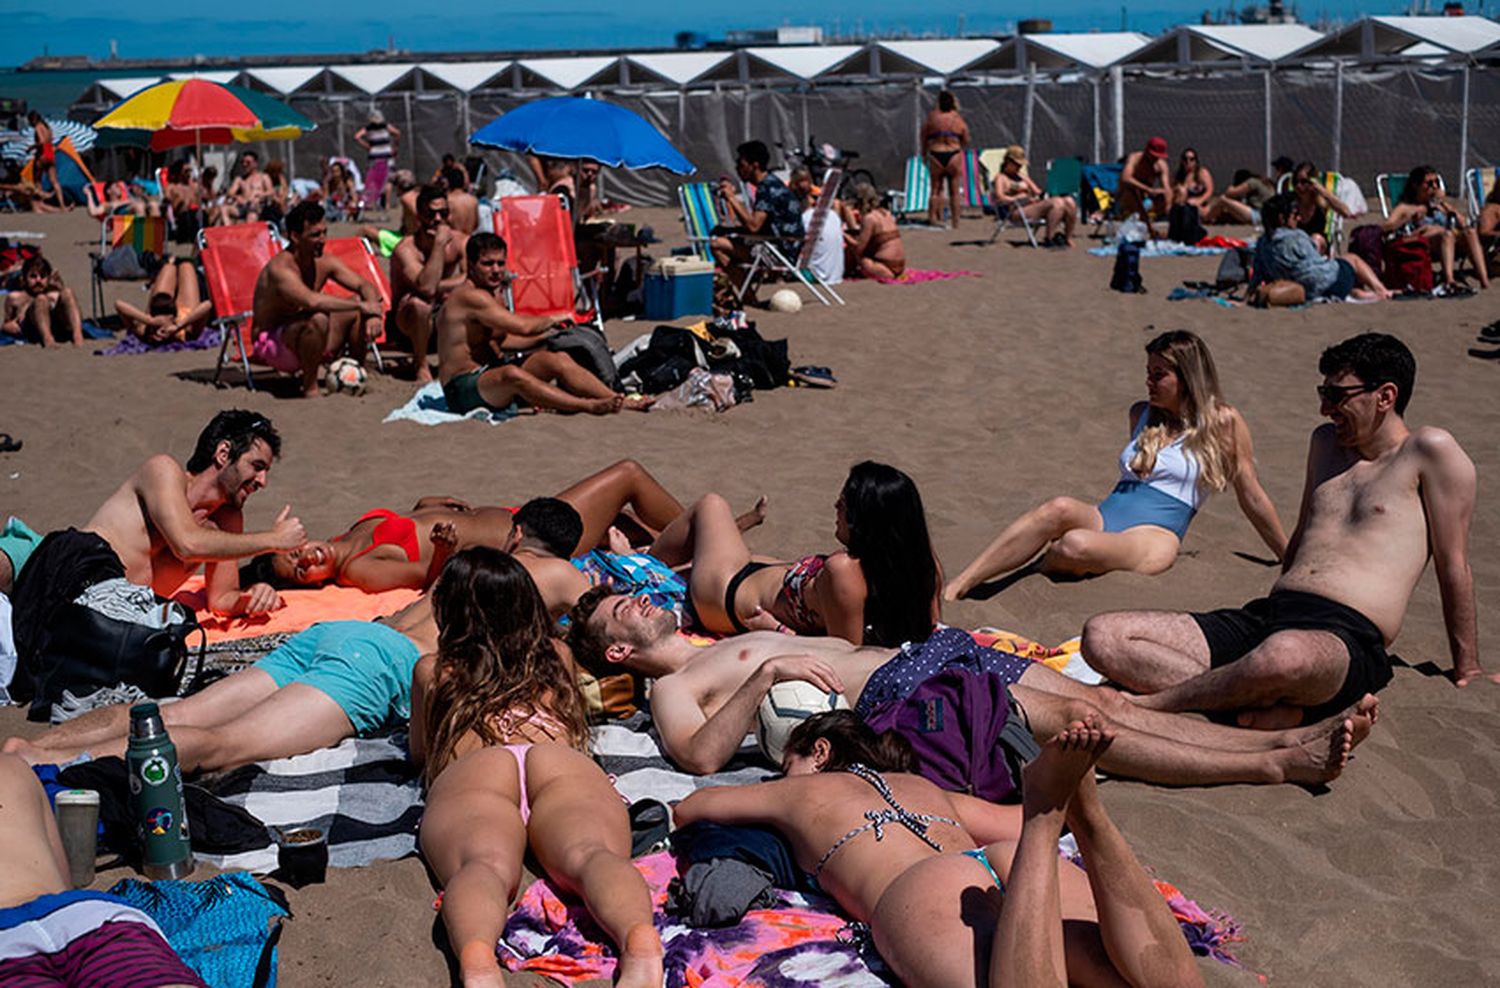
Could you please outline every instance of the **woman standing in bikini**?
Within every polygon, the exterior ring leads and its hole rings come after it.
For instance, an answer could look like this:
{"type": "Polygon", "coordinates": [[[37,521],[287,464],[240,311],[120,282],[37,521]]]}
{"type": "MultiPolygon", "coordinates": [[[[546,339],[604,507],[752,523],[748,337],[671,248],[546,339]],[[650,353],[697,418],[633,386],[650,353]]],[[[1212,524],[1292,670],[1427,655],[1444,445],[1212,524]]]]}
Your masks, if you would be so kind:
{"type": "Polygon", "coordinates": [[[428,793],[418,846],[443,888],[440,910],[465,986],[502,986],[496,950],[528,846],[553,882],[580,897],[619,951],[616,985],[657,988],[663,981],[663,957],[648,888],[630,861],[631,837],[625,804],[601,769],[588,756],[584,704],[563,645],[552,637],[547,612],[527,572],[506,553],[474,547],[454,555],[432,592],[439,650],[419,661],[413,676],[411,755],[423,767],[428,793]]]}
{"type": "Polygon", "coordinates": [[[921,142],[931,176],[928,222],[934,226],[941,226],[945,183],[950,206],[952,228],[957,229],[960,220],[961,188],[964,177],[963,151],[970,143],[970,130],[958,109],[957,99],[950,91],[944,90],[939,93],[937,106],[928,114],[921,131],[921,142]]]}
{"type": "Polygon", "coordinates": [[[830,554],[812,554],[791,562],[752,556],[728,504],[715,493],[703,497],[660,533],[649,552],[670,567],[691,563],[689,593],[697,624],[710,631],[723,634],[774,629],[795,634],[836,636],[857,644],[896,646],[928,638],[939,615],[940,572],[932,549],[920,495],[911,477],[888,465],[867,461],[854,465],[835,504],[835,536],[846,549],[830,554]]]}
{"type": "Polygon", "coordinates": [[[943,790],[913,773],[911,748],[893,731],[878,737],[849,710],[818,714],[793,730],[784,758],[785,778],[755,785],[702,788],[673,807],[677,827],[698,821],[773,827],[788,839],[798,865],[854,919],[868,926],[874,945],[901,982],[913,988],[975,985],[1017,988],[1071,984],[1202,985],[1201,975],[1175,918],[1102,806],[1093,777],[1093,765],[1113,741],[1113,730],[1081,703],[1078,717],[1043,747],[1040,755],[1022,769],[1023,807],[1002,806],[943,790]],[[1087,870],[1060,866],[1057,843],[1065,823],[1072,830],[1087,870]]]}
{"type": "Polygon", "coordinates": [[[1097,506],[1063,495],[1032,509],[1011,524],[944,589],[944,600],[959,600],[983,582],[1027,564],[1045,550],[1035,565],[1051,575],[1083,576],[1123,569],[1153,576],[1172,567],[1191,520],[1209,493],[1233,486],[1241,509],[1278,561],[1284,556],[1287,538],[1274,507],[1257,478],[1250,432],[1241,414],[1224,400],[1211,354],[1203,340],[1191,332],[1180,330],[1161,334],[1146,345],[1148,401],[1134,404],[1130,411],[1130,439],[1120,455],[1120,479],[1112,493],[1097,506]]]}

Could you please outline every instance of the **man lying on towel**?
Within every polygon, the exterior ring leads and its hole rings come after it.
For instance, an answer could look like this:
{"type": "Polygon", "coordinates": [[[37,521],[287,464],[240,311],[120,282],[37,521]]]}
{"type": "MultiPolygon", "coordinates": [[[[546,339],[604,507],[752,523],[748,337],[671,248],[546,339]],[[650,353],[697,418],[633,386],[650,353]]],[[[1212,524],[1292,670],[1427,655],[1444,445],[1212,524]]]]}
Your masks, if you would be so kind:
{"type": "MultiPolygon", "coordinates": [[[[200,692],[161,707],[162,716],[176,746],[182,770],[221,771],[258,761],[302,754],[333,745],[352,735],[368,735],[409,720],[413,671],[420,655],[436,651],[437,634],[429,599],[424,596],[396,614],[376,622],[342,621],[319,623],[298,634],[252,666],[215,682],[200,692]]],[[[122,756],[128,741],[129,703],[93,710],[48,731],[29,743],[15,737],[5,742],[4,751],[36,764],[63,764],[86,751],[97,757],[122,756]]]]}
{"type": "Polygon", "coordinates": [[[48,534],[16,577],[12,596],[14,629],[19,661],[16,684],[24,695],[38,657],[44,653],[57,611],[95,583],[122,577],[169,597],[203,563],[209,563],[206,585],[208,605],[216,614],[233,615],[264,613],[280,605],[276,592],[264,583],[241,590],[235,560],[264,551],[295,549],[306,540],[303,524],[284,508],[271,531],[243,533],[243,504],[266,484],[268,472],[280,449],[280,438],[268,418],[250,411],[228,410],[218,413],[199,436],[194,453],[184,467],[168,454],[153,455],[111,495],[82,530],[72,528],[48,534]]]}
{"type": "Polygon", "coordinates": [[[846,696],[866,719],[889,704],[903,702],[923,681],[955,667],[1002,678],[1012,706],[1039,743],[1097,707],[1117,725],[1119,734],[1100,766],[1111,773],[1169,785],[1203,785],[1225,783],[1327,782],[1341,774],[1352,747],[1367,735],[1377,710],[1372,695],[1320,724],[1274,732],[1220,726],[1184,715],[1160,713],[1135,706],[1114,690],[1083,685],[1037,662],[977,645],[966,631],[942,627],[926,640],[897,649],[856,646],[840,638],[792,637],[772,631],[748,632],[701,648],[677,633],[675,613],[651,605],[645,598],[624,596],[600,586],[585,593],[572,613],[568,644],[579,667],[600,678],[626,670],[655,679],[650,696],[651,713],[666,753],[679,767],[699,775],[722,769],[756,725],[758,706],[774,683],[798,679],[846,696]]]}

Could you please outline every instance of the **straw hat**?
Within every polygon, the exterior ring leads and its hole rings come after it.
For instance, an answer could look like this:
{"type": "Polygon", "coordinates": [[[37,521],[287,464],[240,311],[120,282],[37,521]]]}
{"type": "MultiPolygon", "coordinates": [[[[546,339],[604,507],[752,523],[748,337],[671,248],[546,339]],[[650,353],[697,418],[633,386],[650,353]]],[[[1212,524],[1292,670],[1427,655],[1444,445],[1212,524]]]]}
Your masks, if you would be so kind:
{"type": "Polygon", "coordinates": [[[1027,165],[1028,161],[1024,148],[1020,145],[1011,145],[1006,148],[1002,162],[1014,161],[1023,168],[1027,165]]]}

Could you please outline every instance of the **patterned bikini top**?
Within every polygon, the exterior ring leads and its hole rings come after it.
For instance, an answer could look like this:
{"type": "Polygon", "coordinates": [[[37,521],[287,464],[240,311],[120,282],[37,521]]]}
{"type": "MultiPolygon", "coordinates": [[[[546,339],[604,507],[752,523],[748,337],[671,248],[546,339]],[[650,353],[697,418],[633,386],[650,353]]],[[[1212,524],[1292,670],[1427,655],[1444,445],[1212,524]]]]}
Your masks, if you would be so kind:
{"type": "Polygon", "coordinates": [[[931,823],[945,823],[957,828],[962,826],[956,821],[942,816],[913,813],[901,806],[880,773],[860,763],[852,763],[845,770],[869,783],[888,804],[888,808],[868,810],[863,814],[868,822],[851,830],[832,845],[819,861],[813,872],[813,879],[817,879],[825,865],[841,847],[864,832],[873,830],[877,842],[883,839],[885,826],[893,824],[903,826],[935,851],[942,852],[943,847],[927,834],[931,823]]]}

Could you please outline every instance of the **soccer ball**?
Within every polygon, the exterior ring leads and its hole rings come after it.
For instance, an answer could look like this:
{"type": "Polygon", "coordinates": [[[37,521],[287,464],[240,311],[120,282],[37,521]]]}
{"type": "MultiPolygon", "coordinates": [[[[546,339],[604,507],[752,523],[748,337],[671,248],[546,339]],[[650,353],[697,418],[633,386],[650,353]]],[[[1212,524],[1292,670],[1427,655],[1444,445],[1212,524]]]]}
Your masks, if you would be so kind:
{"type": "Polygon", "coordinates": [[[849,709],[849,704],[843,694],[826,692],[811,683],[798,680],[790,680],[774,684],[759,705],[757,740],[764,755],[779,766],[790,734],[801,723],[816,714],[839,709],[849,709]]]}
{"type": "Polygon", "coordinates": [[[329,366],[325,375],[324,383],[328,393],[344,393],[354,395],[359,395],[365,392],[367,384],[367,371],[351,358],[343,357],[333,361],[329,366]]]}
{"type": "Polygon", "coordinates": [[[780,289],[773,294],[769,300],[769,307],[776,312],[793,313],[800,311],[803,306],[801,297],[792,289],[780,289]]]}

